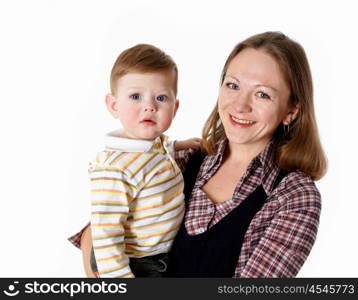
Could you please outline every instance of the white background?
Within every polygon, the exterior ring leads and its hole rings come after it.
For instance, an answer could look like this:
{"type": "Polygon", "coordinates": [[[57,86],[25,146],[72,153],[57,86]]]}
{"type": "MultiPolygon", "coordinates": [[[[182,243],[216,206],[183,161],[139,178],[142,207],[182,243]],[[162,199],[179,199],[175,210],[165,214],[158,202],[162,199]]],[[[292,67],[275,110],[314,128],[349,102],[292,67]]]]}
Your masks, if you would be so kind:
{"type": "Polygon", "coordinates": [[[317,185],[321,192],[323,206],[318,236],[312,251],[298,277],[358,277],[357,211],[358,207],[356,138],[358,101],[357,84],[358,23],[354,1],[207,1],[24,1],[6,1],[0,0],[0,140],[0,197],[1,201],[0,228],[0,277],[84,277],[80,252],[66,241],[67,237],[81,228],[89,220],[88,162],[99,148],[102,135],[118,126],[104,107],[104,96],[109,90],[109,73],[116,58],[122,50],[138,43],[151,43],[161,48],[173,57],[179,68],[179,97],[181,105],[175,121],[167,134],[177,139],[200,135],[201,129],[217,98],[220,73],[227,56],[235,44],[253,34],[271,30],[279,30],[301,43],[306,51],[311,65],[315,88],[315,107],[322,142],[329,160],[329,172],[317,185]]]}

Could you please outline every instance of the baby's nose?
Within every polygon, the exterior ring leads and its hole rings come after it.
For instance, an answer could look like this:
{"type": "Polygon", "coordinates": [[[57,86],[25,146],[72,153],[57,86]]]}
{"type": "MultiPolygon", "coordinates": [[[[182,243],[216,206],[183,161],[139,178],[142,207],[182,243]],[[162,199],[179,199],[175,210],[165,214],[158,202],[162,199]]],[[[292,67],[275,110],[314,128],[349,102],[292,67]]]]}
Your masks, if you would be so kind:
{"type": "Polygon", "coordinates": [[[146,112],[155,112],[155,107],[153,106],[146,106],[145,109],[146,112]]]}
{"type": "Polygon", "coordinates": [[[148,101],[145,103],[144,110],[147,112],[154,112],[156,111],[156,107],[154,102],[152,101],[148,101]]]}

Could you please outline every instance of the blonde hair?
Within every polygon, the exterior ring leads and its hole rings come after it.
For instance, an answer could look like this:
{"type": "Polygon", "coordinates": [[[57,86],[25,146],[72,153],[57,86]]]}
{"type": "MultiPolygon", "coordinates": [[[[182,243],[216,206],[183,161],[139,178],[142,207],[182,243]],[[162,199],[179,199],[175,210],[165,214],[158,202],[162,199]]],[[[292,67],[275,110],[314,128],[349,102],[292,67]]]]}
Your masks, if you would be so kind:
{"type": "MultiPolygon", "coordinates": [[[[298,103],[299,109],[296,119],[290,125],[290,129],[288,133],[284,132],[283,124],[279,125],[274,134],[274,137],[278,143],[276,151],[276,164],[282,169],[289,171],[299,169],[314,180],[318,180],[324,176],[327,166],[327,161],[319,139],[319,135],[314,112],[313,95],[313,86],[311,73],[308,61],[304,50],[301,45],[279,32],[266,32],[250,37],[237,45],[230,54],[224,66],[221,77],[221,84],[222,84],[226,74],[227,69],[230,63],[237,54],[244,49],[251,48],[258,50],[262,50],[271,55],[278,63],[289,85],[291,91],[289,101],[289,106],[294,108],[298,103]]],[[[210,115],[203,128],[202,143],[204,151],[211,155],[216,153],[218,142],[226,138],[225,132],[218,111],[218,103],[210,115]]]]}
{"type": "Polygon", "coordinates": [[[173,71],[174,89],[175,95],[177,92],[178,70],[176,65],[172,58],[160,49],[152,45],[146,44],[139,44],[127,49],[120,54],[115,62],[111,72],[110,81],[111,93],[114,94],[116,89],[116,85],[119,78],[131,72],[152,72],[173,71]]]}

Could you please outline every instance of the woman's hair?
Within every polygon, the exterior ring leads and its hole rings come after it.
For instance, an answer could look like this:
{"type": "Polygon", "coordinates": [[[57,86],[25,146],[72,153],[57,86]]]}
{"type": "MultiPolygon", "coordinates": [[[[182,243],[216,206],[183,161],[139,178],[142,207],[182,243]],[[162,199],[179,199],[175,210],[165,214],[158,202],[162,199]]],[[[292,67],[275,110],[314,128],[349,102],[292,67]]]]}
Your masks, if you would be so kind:
{"type": "Polygon", "coordinates": [[[152,45],[146,44],[139,44],[123,51],[118,57],[112,68],[110,80],[111,91],[114,95],[116,88],[117,82],[119,78],[131,72],[152,72],[173,71],[174,88],[174,92],[177,93],[178,70],[176,65],[172,58],[160,49],[152,45]]]}
{"type": "MultiPolygon", "coordinates": [[[[298,169],[310,176],[313,180],[317,180],[323,177],[326,171],[327,163],[326,158],[319,139],[318,131],[314,112],[313,97],[313,87],[312,78],[308,61],[304,50],[301,45],[279,32],[267,32],[252,36],[240,43],[233,49],[224,66],[221,77],[221,84],[223,83],[229,64],[238,53],[247,48],[252,48],[258,50],[262,50],[271,55],[279,65],[290,88],[289,106],[294,107],[298,104],[299,109],[297,117],[289,126],[289,131],[285,133],[282,123],[274,132],[274,137],[278,143],[276,154],[276,162],[279,167],[287,171],[298,169]]],[[[218,142],[226,137],[224,129],[218,113],[218,104],[216,104],[203,129],[203,148],[209,155],[216,154],[218,142]]]]}

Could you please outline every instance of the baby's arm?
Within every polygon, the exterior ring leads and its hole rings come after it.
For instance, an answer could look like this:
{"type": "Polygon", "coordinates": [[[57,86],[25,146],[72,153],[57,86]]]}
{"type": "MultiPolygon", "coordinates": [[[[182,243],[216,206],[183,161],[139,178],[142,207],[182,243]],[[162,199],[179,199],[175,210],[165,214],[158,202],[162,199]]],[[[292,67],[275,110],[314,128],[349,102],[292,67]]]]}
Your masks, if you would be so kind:
{"type": "Polygon", "coordinates": [[[92,241],[99,275],[99,277],[134,277],[129,266],[129,259],[125,252],[126,247],[125,242],[125,231],[124,226],[127,220],[129,209],[129,203],[132,198],[132,185],[128,183],[125,175],[122,171],[110,166],[96,166],[94,169],[90,170],[92,207],[91,224],[92,241]]]}
{"type": "Polygon", "coordinates": [[[174,150],[177,151],[189,149],[198,149],[200,148],[201,140],[200,138],[191,138],[186,140],[180,141],[175,141],[174,144],[174,150]]]}

